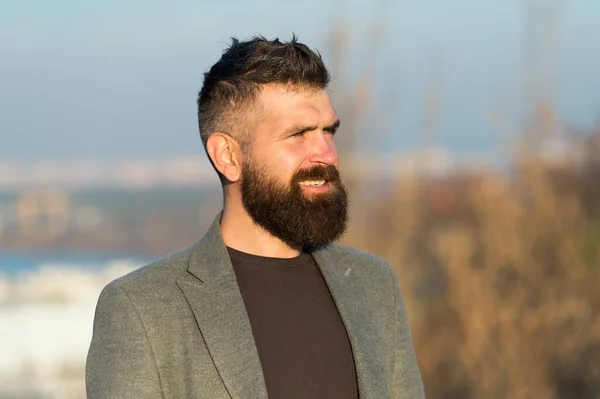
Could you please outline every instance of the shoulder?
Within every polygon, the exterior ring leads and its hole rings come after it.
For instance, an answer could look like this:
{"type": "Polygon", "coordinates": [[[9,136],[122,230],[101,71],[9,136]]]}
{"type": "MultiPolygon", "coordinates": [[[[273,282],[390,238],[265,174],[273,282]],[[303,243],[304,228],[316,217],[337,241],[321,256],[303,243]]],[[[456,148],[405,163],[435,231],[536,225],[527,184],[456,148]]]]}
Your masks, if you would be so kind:
{"type": "Polygon", "coordinates": [[[156,260],[110,282],[103,290],[103,294],[121,292],[126,293],[130,296],[140,296],[157,295],[161,292],[156,289],[159,288],[163,292],[168,292],[170,287],[175,289],[177,280],[187,273],[187,269],[194,246],[194,244],[177,252],[156,260]]]}
{"type": "Polygon", "coordinates": [[[338,261],[345,262],[349,265],[355,265],[355,266],[371,268],[373,271],[385,273],[389,273],[391,270],[390,266],[386,260],[374,254],[351,247],[346,246],[336,243],[332,243],[326,247],[325,251],[326,251],[338,261]]]}
{"type": "Polygon", "coordinates": [[[339,267],[344,268],[345,272],[358,274],[363,281],[373,283],[389,285],[396,276],[388,262],[383,258],[374,254],[336,243],[332,243],[323,249],[330,261],[339,267]]]}

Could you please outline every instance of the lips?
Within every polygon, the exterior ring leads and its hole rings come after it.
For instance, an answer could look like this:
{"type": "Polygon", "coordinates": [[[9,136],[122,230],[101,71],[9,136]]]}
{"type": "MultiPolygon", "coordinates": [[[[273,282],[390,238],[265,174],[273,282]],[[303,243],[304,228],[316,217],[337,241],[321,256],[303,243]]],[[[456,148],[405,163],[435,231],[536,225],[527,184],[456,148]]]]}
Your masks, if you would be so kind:
{"type": "Polygon", "coordinates": [[[336,183],[340,181],[338,169],[331,165],[327,166],[318,166],[310,169],[306,169],[298,171],[293,178],[292,182],[301,186],[318,187],[325,185],[327,183],[336,183]]]}

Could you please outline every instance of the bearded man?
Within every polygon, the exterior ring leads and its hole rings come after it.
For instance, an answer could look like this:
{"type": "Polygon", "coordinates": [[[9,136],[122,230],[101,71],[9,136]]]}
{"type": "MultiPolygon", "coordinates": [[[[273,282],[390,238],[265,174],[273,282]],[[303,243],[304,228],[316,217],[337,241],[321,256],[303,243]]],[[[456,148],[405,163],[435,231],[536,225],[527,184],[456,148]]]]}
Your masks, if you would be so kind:
{"type": "Polygon", "coordinates": [[[93,337],[87,359],[86,380],[88,398],[220,398],[280,399],[309,398],[346,399],[423,398],[424,393],[398,282],[387,262],[375,256],[334,243],[346,230],[348,207],[347,194],[338,172],[338,158],[334,139],[340,123],[327,91],[329,75],[320,55],[294,39],[286,43],[257,37],[243,43],[235,39],[206,75],[198,99],[199,132],[209,158],[222,182],[224,206],[204,236],[194,245],[139,269],[109,284],[100,295],[95,315],[93,337]]]}

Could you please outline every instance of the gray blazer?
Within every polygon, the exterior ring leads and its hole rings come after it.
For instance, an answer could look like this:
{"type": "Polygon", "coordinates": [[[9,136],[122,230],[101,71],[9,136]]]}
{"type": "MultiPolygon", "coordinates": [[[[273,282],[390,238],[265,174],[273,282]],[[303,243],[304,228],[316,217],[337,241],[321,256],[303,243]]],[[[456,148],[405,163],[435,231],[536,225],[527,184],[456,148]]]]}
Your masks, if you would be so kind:
{"type": "MultiPolygon", "coordinates": [[[[201,240],[188,248],[150,264],[112,282],[101,293],[96,309],[92,340],[87,359],[86,384],[88,398],[120,398],[143,399],[148,398],[267,399],[267,391],[249,321],[227,250],[221,235],[219,215],[201,240]]],[[[336,244],[312,252],[329,288],[347,331],[354,355],[360,399],[409,398],[424,398],[424,391],[414,352],[406,314],[396,277],[386,262],[375,256],[336,244]]]]}

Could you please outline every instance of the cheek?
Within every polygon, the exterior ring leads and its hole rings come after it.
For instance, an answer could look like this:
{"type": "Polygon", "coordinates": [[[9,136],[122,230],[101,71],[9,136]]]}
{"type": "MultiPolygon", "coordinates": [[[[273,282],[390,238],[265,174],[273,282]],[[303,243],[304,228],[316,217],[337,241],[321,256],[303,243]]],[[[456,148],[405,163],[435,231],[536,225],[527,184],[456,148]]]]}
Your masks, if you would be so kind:
{"type": "Polygon", "coordinates": [[[274,150],[269,154],[265,155],[268,166],[272,173],[284,180],[289,181],[294,173],[301,169],[306,158],[305,152],[302,146],[296,146],[294,147],[290,146],[285,148],[274,150]]]}
{"type": "Polygon", "coordinates": [[[260,160],[255,159],[252,163],[255,168],[260,171],[260,176],[264,177],[267,180],[274,182],[286,184],[290,181],[291,176],[287,172],[287,168],[281,159],[274,157],[263,156],[260,160]]]}

